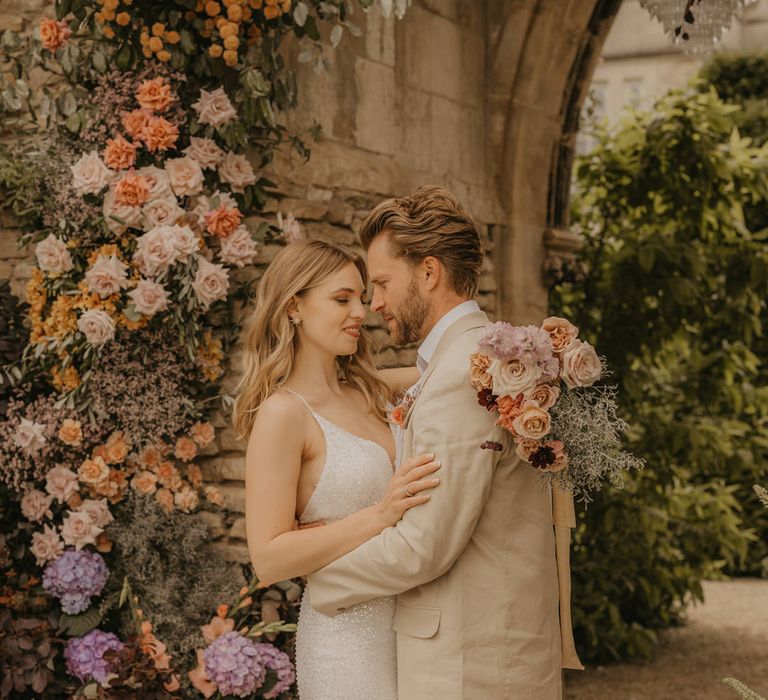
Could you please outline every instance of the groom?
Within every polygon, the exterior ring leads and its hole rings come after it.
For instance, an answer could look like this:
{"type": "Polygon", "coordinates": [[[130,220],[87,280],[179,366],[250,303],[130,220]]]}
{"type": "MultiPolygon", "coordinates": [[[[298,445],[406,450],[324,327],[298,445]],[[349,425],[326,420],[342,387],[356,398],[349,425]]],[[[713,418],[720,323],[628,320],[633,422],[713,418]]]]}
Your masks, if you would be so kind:
{"type": "MultiPolygon", "coordinates": [[[[543,487],[535,469],[517,457],[511,435],[495,424],[494,416],[479,404],[469,378],[470,356],[488,319],[475,300],[484,254],[476,227],[463,206],[441,187],[422,187],[410,197],[386,200],[372,210],[360,229],[373,287],[372,310],[381,313],[396,345],[421,341],[416,362],[423,375],[412,392],[416,398],[404,418],[399,453],[401,461],[413,454],[434,452],[442,464],[441,483],[428,503],[408,511],[399,523],[311,576],[311,605],[324,615],[335,616],[348,607],[373,598],[398,595],[393,627],[397,631],[398,691],[400,700],[558,700],[562,694],[558,579],[550,490],[543,487]]],[[[579,663],[566,659],[566,666],[579,663]]]]}

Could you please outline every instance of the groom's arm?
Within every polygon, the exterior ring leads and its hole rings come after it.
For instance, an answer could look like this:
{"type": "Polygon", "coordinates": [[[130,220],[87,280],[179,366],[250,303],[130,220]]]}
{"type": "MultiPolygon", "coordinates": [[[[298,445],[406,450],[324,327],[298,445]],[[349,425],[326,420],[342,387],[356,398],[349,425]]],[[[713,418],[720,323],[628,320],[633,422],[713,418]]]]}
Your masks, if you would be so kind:
{"type": "Polygon", "coordinates": [[[485,440],[508,440],[494,425],[486,409],[478,405],[466,372],[455,370],[450,378],[442,377],[437,390],[420,398],[418,431],[414,434],[413,453],[434,452],[443,465],[438,473],[442,483],[431,492],[431,501],[408,511],[400,522],[329,565],[310,575],[312,607],[325,615],[333,616],[350,606],[373,598],[397,594],[437,578],[448,570],[466,547],[488,498],[499,452],[479,447],[485,440]]]}

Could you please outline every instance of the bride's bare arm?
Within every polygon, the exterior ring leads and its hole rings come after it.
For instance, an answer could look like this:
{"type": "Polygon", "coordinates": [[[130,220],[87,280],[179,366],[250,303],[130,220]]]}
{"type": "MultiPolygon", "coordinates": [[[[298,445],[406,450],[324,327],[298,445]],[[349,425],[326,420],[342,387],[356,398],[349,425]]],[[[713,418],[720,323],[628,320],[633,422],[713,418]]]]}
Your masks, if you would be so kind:
{"type": "Polygon", "coordinates": [[[395,398],[404,392],[419,380],[420,376],[419,370],[414,365],[413,367],[393,368],[378,370],[379,377],[386,383],[389,389],[390,398],[395,398]]]}
{"type": "Polygon", "coordinates": [[[333,523],[301,530],[294,530],[297,488],[305,445],[309,415],[304,407],[291,397],[278,394],[271,396],[260,409],[250,436],[245,458],[246,528],[248,545],[251,561],[262,585],[309,574],[332,562],[396,523],[408,509],[427,501],[429,497],[424,491],[437,485],[428,476],[440,467],[432,455],[420,455],[405,463],[392,478],[387,494],[379,503],[333,523]],[[404,490],[405,485],[414,496],[406,497],[404,490]]]}

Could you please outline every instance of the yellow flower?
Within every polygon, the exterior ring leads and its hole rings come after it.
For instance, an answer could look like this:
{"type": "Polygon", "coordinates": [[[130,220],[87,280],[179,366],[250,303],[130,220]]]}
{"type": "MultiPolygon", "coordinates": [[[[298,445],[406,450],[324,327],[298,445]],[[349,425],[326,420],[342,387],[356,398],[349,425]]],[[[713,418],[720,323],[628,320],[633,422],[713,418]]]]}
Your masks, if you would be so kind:
{"type": "Polygon", "coordinates": [[[228,7],[227,14],[228,18],[232,21],[237,22],[241,20],[243,13],[242,8],[238,5],[231,5],[228,7]]]}
{"type": "Polygon", "coordinates": [[[131,21],[131,15],[126,12],[120,12],[116,17],[116,21],[118,25],[123,26],[127,26],[131,21]]]}
{"type": "Polygon", "coordinates": [[[154,36],[162,37],[165,31],[165,24],[158,22],[152,25],[151,31],[154,36]]]}
{"type": "Polygon", "coordinates": [[[114,10],[112,9],[109,10],[105,9],[102,13],[104,20],[109,21],[111,21],[115,19],[116,14],[114,10]]]}
{"type": "Polygon", "coordinates": [[[116,10],[119,4],[119,0],[105,0],[104,4],[104,8],[107,10],[112,11],[116,10]]]}
{"type": "Polygon", "coordinates": [[[238,26],[231,23],[226,22],[221,26],[219,26],[219,32],[222,38],[226,39],[231,37],[235,37],[238,33],[238,26]]]}
{"type": "Polygon", "coordinates": [[[218,2],[215,2],[214,0],[210,0],[205,3],[205,10],[208,15],[212,17],[218,15],[220,12],[221,8],[218,2]]]}
{"type": "Polygon", "coordinates": [[[146,49],[150,39],[148,34],[144,32],[140,35],[140,44],[146,49]]]}
{"type": "Polygon", "coordinates": [[[229,50],[236,50],[239,45],[239,41],[238,37],[234,36],[229,36],[224,41],[224,47],[229,50]]]}
{"type": "Polygon", "coordinates": [[[149,49],[153,52],[161,51],[163,47],[163,43],[161,39],[153,36],[149,39],[148,45],[149,49]]]}
{"type": "Polygon", "coordinates": [[[215,58],[221,56],[223,52],[222,46],[218,44],[213,44],[209,47],[208,52],[210,56],[215,58]]]}
{"type": "Polygon", "coordinates": [[[142,52],[145,57],[150,58],[153,56],[152,51],[145,47],[143,49],[142,47],[142,52]]]}
{"type": "Polygon", "coordinates": [[[237,55],[237,51],[233,50],[225,50],[223,54],[224,61],[228,66],[232,66],[236,64],[238,56],[237,55]]]}
{"type": "Polygon", "coordinates": [[[170,52],[166,50],[160,50],[162,51],[158,51],[156,55],[157,59],[163,62],[167,62],[170,60],[171,56],[170,52]]]}
{"type": "Polygon", "coordinates": [[[180,36],[178,32],[174,31],[166,32],[165,38],[166,42],[170,44],[177,44],[180,40],[180,36]]]}

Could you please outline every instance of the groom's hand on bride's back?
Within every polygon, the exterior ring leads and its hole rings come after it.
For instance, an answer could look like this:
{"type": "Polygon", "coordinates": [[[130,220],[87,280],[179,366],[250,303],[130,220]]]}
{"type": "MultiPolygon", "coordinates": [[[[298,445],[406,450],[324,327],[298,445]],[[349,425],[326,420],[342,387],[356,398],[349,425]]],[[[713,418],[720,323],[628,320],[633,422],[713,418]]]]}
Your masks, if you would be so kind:
{"type": "Polygon", "coordinates": [[[390,480],[386,493],[376,506],[381,518],[382,529],[396,525],[403,516],[409,509],[425,503],[430,499],[430,495],[424,491],[435,488],[439,483],[439,479],[433,475],[441,466],[440,462],[435,459],[434,453],[428,453],[413,456],[403,463],[390,480]]]}

